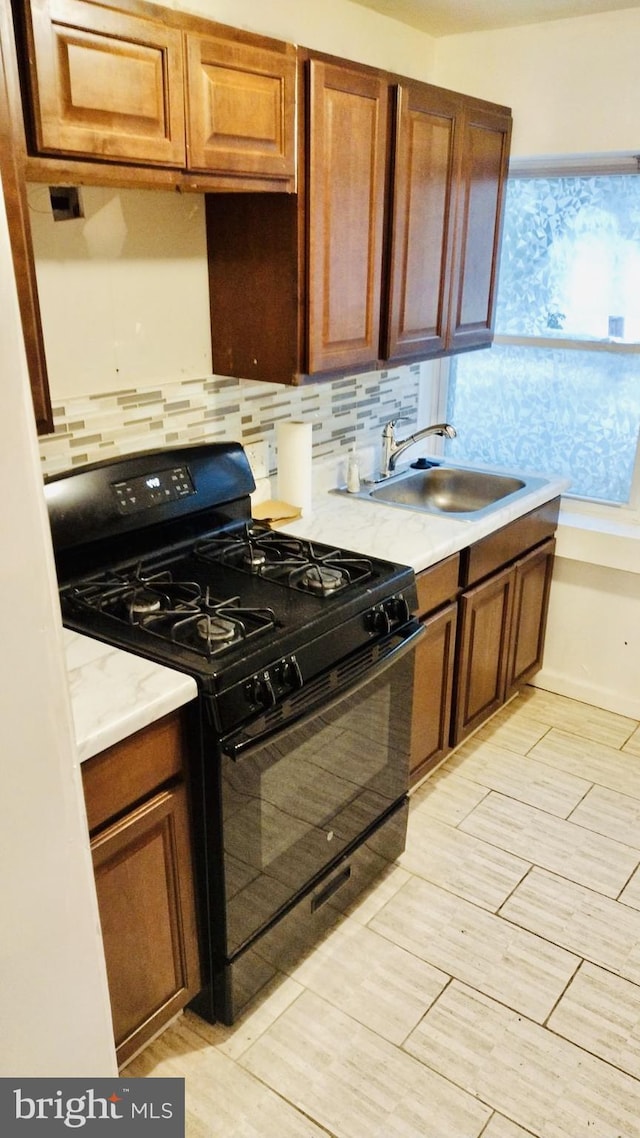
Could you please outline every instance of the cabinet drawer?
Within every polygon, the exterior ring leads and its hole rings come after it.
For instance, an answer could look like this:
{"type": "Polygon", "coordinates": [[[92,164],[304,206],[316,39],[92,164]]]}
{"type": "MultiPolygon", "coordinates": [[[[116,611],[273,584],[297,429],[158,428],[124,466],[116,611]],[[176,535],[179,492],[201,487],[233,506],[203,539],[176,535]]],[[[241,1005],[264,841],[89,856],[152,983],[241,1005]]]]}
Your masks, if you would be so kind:
{"type": "Polygon", "coordinates": [[[513,561],[525,552],[554,535],[558,521],[560,502],[559,497],[534,510],[474,544],[463,553],[461,584],[465,586],[472,585],[503,566],[513,561]]]}
{"type": "Polygon", "coordinates": [[[89,828],[91,832],[153,792],[164,783],[182,773],[184,748],[182,719],[178,713],[173,713],[83,763],[81,768],[89,828]]]}
{"type": "Polygon", "coordinates": [[[421,572],[416,575],[416,583],[418,595],[418,615],[422,617],[435,610],[448,601],[454,598],[458,592],[460,561],[460,555],[456,553],[450,557],[421,572]]]}

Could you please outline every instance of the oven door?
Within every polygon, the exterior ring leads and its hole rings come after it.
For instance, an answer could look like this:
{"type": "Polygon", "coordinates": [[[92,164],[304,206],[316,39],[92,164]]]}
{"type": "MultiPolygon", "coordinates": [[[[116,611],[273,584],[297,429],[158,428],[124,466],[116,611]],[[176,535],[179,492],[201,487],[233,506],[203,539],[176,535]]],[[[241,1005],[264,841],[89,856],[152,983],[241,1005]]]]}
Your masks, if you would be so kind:
{"type": "Polygon", "coordinates": [[[407,795],[414,661],[413,650],[422,631],[413,623],[403,634],[393,636],[374,650],[378,658],[372,664],[370,649],[325,674],[322,684],[313,683],[313,706],[303,709],[297,701],[294,723],[273,728],[252,739],[240,734],[222,740],[222,818],[227,958],[233,956],[288,908],[337,861],[357,845],[407,795]],[[345,687],[344,676],[358,677],[345,687]]]}

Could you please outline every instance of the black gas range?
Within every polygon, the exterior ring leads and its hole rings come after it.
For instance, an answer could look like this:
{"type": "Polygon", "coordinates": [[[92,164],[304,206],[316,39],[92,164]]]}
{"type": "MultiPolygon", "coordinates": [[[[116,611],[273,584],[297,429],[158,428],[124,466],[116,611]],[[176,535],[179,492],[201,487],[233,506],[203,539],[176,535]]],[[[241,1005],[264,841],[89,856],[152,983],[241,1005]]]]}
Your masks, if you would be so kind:
{"type": "Polygon", "coordinates": [[[255,481],[239,444],[206,444],[130,456],[73,470],[47,481],[46,490],[65,626],[192,675],[198,684],[189,771],[205,985],[196,1007],[208,1018],[232,1021],[241,1007],[284,965],[291,952],[312,940],[403,848],[406,823],[413,662],[412,651],[420,634],[412,569],[275,531],[252,521],[250,497],[255,481]]]}

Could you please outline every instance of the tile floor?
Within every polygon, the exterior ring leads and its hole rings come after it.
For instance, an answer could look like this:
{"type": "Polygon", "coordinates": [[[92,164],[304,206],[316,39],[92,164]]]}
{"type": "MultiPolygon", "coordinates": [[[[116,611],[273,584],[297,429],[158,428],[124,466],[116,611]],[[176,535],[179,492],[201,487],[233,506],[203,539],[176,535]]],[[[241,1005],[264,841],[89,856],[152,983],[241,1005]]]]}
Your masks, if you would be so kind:
{"type": "Polygon", "coordinates": [[[310,1138],[323,1135],[349,1138],[640,1138],[640,725],[635,721],[529,687],[446,762],[413,796],[406,853],[388,875],[232,1029],[209,1025],[187,1011],[125,1069],[126,1076],[185,1076],[189,1138],[310,1138]]]}

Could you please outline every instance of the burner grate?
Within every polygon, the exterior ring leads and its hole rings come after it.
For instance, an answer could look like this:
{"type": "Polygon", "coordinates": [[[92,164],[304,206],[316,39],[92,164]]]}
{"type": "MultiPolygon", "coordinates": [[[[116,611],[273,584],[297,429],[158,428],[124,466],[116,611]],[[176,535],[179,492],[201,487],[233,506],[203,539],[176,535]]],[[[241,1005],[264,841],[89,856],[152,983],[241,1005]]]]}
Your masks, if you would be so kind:
{"type": "Polygon", "coordinates": [[[242,571],[266,578],[286,587],[328,598],[351,585],[367,580],[372,574],[372,561],[334,549],[319,548],[310,541],[247,525],[242,530],[209,538],[197,544],[195,551],[200,558],[206,561],[230,564],[242,571]]]}
{"type": "Polygon", "coordinates": [[[135,627],[141,632],[190,649],[208,659],[235,644],[275,627],[276,616],[270,608],[243,607],[238,596],[222,599],[212,597],[208,587],[203,591],[196,581],[174,580],[170,571],[147,573],[140,566],[131,573],[108,573],[79,585],[68,586],[61,591],[62,608],[100,613],[120,623],[135,627]]]}

